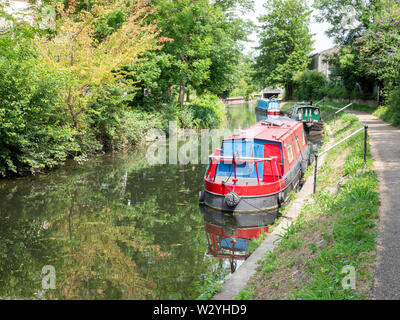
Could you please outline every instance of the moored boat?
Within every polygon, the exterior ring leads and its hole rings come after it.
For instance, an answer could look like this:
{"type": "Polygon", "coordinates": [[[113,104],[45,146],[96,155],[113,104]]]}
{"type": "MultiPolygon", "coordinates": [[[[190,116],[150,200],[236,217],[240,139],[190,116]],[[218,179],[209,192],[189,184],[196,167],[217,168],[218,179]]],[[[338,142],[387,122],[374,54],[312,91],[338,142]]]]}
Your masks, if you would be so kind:
{"type": "Polygon", "coordinates": [[[261,112],[269,116],[279,116],[280,114],[280,109],[279,100],[261,99],[257,99],[256,111],[261,112]]]}
{"type": "Polygon", "coordinates": [[[277,120],[284,120],[295,121],[297,120],[290,118],[292,117],[286,116],[288,115],[281,114],[278,116],[275,115],[271,116],[265,113],[266,112],[261,112],[256,110],[255,113],[257,122],[264,120],[268,120],[272,119],[277,120]]]}
{"type": "Polygon", "coordinates": [[[303,103],[296,103],[293,108],[291,117],[297,121],[301,121],[308,130],[313,131],[322,131],[324,128],[320,110],[318,107],[311,104],[303,103]]]}
{"type": "Polygon", "coordinates": [[[303,172],[309,164],[309,151],[303,126],[299,121],[266,119],[259,122],[229,137],[223,139],[222,147],[209,156],[209,164],[204,179],[204,189],[200,194],[200,199],[206,206],[222,211],[243,213],[247,212],[274,211],[287,200],[288,193],[300,185],[303,172]]]}

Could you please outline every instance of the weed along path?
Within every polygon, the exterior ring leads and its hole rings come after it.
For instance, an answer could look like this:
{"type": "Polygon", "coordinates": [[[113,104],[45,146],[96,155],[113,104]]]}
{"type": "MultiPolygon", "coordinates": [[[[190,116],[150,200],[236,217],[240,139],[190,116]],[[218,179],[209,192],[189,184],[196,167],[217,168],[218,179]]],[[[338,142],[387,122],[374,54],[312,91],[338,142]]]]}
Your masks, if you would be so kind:
{"type": "MultiPolygon", "coordinates": [[[[275,248],[281,239],[280,235],[287,229],[298,216],[301,210],[306,203],[311,200],[309,196],[313,191],[313,185],[314,177],[312,173],[307,179],[301,190],[296,195],[296,197],[293,202],[289,205],[288,210],[284,215],[283,219],[266,238],[262,243],[230,277],[224,284],[223,289],[212,298],[215,300],[232,300],[245,288],[248,282],[256,272],[259,266],[258,262],[266,252],[271,251],[275,248]]],[[[328,147],[335,142],[328,126],[327,129],[330,139],[326,147],[328,147]]],[[[324,162],[327,154],[324,154],[318,161],[321,166],[324,162]]]]}
{"type": "Polygon", "coordinates": [[[376,299],[400,299],[400,130],[393,127],[376,117],[370,114],[358,111],[348,110],[348,112],[356,115],[360,121],[367,125],[370,142],[371,153],[374,161],[374,169],[377,175],[379,182],[379,190],[381,205],[379,211],[378,236],[377,243],[377,256],[374,274],[374,285],[371,298],[376,299]]]}

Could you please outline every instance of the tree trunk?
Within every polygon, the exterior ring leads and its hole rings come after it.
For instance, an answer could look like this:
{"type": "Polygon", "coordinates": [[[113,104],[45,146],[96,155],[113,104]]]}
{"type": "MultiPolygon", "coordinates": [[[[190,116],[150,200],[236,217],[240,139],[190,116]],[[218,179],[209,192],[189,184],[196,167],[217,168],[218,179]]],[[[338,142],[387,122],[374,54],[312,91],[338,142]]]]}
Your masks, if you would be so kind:
{"type": "Polygon", "coordinates": [[[190,91],[188,88],[186,91],[186,102],[189,102],[190,100],[190,91]]]}
{"type": "Polygon", "coordinates": [[[182,83],[180,86],[179,96],[178,100],[181,108],[183,107],[184,100],[185,88],[185,83],[182,83]]]}
{"type": "Polygon", "coordinates": [[[293,84],[289,83],[291,84],[286,84],[285,87],[285,98],[289,99],[292,98],[293,92],[294,91],[293,84]]]}

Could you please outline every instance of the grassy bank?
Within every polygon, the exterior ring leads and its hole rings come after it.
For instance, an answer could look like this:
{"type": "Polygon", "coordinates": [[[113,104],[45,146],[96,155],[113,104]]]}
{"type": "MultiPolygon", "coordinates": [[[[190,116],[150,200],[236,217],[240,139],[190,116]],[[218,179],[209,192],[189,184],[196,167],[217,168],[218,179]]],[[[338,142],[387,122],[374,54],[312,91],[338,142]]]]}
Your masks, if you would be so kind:
{"type": "MultiPolygon", "coordinates": [[[[372,267],[375,256],[375,242],[376,232],[375,225],[379,203],[377,190],[378,182],[372,169],[372,163],[369,153],[367,165],[369,170],[362,173],[356,171],[363,167],[363,135],[360,133],[329,152],[326,160],[319,170],[317,194],[310,197],[308,204],[304,206],[299,216],[286,231],[281,234],[281,240],[273,252],[267,252],[259,262],[259,269],[245,288],[236,298],[241,299],[367,299],[372,285],[372,267]],[[346,266],[354,267],[356,276],[356,289],[343,289],[342,281],[346,274],[342,272],[346,266]],[[332,191],[341,179],[341,186],[337,192],[332,191]]],[[[338,116],[337,120],[333,121],[333,110],[322,106],[323,117],[330,126],[335,139],[339,140],[362,126],[355,116],[344,113],[338,116]]],[[[291,108],[286,103],[285,108],[291,108]]]]}

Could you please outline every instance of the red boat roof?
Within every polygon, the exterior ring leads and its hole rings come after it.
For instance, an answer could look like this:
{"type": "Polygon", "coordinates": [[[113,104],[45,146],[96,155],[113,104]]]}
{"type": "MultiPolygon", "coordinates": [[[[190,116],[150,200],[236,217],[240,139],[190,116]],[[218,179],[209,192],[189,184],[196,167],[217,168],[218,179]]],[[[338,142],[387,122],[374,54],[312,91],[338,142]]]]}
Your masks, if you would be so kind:
{"type": "Polygon", "coordinates": [[[288,133],[292,132],[296,127],[303,125],[297,121],[289,120],[277,120],[264,120],[260,121],[255,124],[232,135],[223,139],[223,140],[248,139],[253,139],[273,141],[282,141],[282,138],[288,133]]]}

